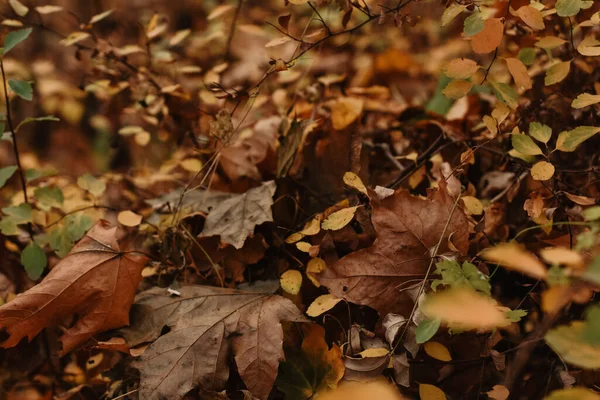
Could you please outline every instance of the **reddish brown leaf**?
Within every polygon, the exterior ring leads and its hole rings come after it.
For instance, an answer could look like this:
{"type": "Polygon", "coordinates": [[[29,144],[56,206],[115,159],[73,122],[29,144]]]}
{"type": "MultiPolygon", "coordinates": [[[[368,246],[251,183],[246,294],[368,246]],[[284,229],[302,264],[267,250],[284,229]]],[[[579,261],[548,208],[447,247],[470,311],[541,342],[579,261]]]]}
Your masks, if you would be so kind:
{"type": "Polygon", "coordinates": [[[170,296],[166,289],[156,287],[139,294],[132,312],[133,318],[132,327],[123,331],[130,346],[156,339],[134,365],[141,371],[140,397],[147,400],[182,397],[196,385],[207,391],[223,389],[229,376],[228,359],[233,352],[238,371],[251,393],[261,399],[266,399],[274,383],[280,362],[283,358],[283,330],[280,321],[307,321],[291,301],[279,296],[243,292],[234,290],[200,286],[186,286],[179,289],[180,297],[170,296]],[[164,325],[172,329],[166,334],[159,337],[164,325]]]}
{"type": "Polygon", "coordinates": [[[468,250],[468,229],[467,218],[459,208],[455,209],[447,229],[443,232],[455,200],[446,191],[445,184],[441,181],[441,189],[431,191],[426,199],[413,196],[406,190],[400,190],[382,200],[377,200],[377,196],[373,195],[373,206],[372,221],[378,237],[371,247],[357,251],[344,257],[322,273],[319,279],[321,283],[328,287],[333,295],[358,304],[367,305],[375,309],[382,315],[392,312],[404,315],[409,314],[413,304],[412,300],[405,289],[411,285],[409,281],[419,280],[423,278],[430,263],[431,249],[440,241],[440,236],[445,233],[438,253],[448,252],[448,238],[452,233],[452,242],[462,254],[468,250]]]}
{"type": "Polygon", "coordinates": [[[128,253],[128,248],[122,248],[119,242],[117,227],[111,227],[107,221],[99,221],[72,250],[67,257],[58,263],[40,284],[17,296],[14,300],[0,307],[0,326],[9,337],[0,345],[5,348],[16,346],[25,336],[30,340],[46,327],[59,324],[68,317],[77,315],[77,322],[64,333],[60,339],[62,343],[62,354],[67,353],[96,334],[111,329],[129,324],[129,309],[133,300],[147,257],[137,253],[128,253]]]}

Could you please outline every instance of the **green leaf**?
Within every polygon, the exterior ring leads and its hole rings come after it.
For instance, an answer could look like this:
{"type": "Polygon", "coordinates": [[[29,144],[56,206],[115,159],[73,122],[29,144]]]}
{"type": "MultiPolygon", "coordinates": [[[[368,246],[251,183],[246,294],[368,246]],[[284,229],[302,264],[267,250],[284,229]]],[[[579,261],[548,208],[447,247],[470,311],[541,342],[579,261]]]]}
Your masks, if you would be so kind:
{"type": "Polygon", "coordinates": [[[591,262],[582,277],[584,279],[597,285],[600,285],[600,256],[596,256],[591,262]]]}
{"type": "Polygon", "coordinates": [[[600,346],[591,344],[584,337],[587,327],[585,321],[574,321],[569,325],[562,325],[550,330],[545,336],[545,340],[550,347],[566,362],[575,366],[588,369],[595,369],[600,368],[600,346]]]}
{"type": "Polygon", "coordinates": [[[467,37],[473,36],[480,32],[484,29],[484,21],[481,12],[476,12],[471,15],[464,20],[464,32],[467,37]]]}
{"type": "Polygon", "coordinates": [[[3,235],[10,236],[14,236],[19,234],[19,230],[18,226],[13,218],[9,217],[5,217],[0,220],[0,231],[3,235]]]}
{"type": "Polygon", "coordinates": [[[77,183],[81,188],[89,192],[94,196],[97,197],[103,194],[106,188],[106,184],[101,180],[96,178],[90,174],[87,173],[82,176],[78,178],[77,183]]]}
{"type": "Polygon", "coordinates": [[[529,136],[522,134],[514,134],[511,136],[511,140],[513,148],[520,153],[526,155],[534,156],[535,155],[542,155],[543,153],[539,146],[529,136]]]}
{"type": "Polygon", "coordinates": [[[56,187],[43,187],[37,188],[34,192],[34,196],[38,201],[38,206],[41,210],[48,211],[53,207],[60,208],[64,202],[64,196],[62,190],[56,187]]]}
{"type": "Polygon", "coordinates": [[[527,315],[527,311],[526,310],[518,309],[514,309],[516,310],[511,310],[506,312],[507,319],[511,322],[519,322],[523,317],[527,315]]]}
{"type": "Polygon", "coordinates": [[[498,82],[491,82],[492,88],[497,98],[502,102],[512,109],[516,109],[518,105],[518,94],[516,90],[510,86],[506,84],[498,82]]]}
{"type": "Polygon", "coordinates": [[[442,260],[436,264],[436,270],[434,274],[441,275],[442,279],[437,279],[433,281],[431,286],[434,291],[436,290],[437,286],[441,284],[453,288],[464,286],[468,286],[476,290],[478,290],[489,295],[490,293],[491,287],[487,276],[480,271],[476,266],[468,262],[464,262],[461,267],[457,261],[453,260],[442,260]]]}
{"type": "Polygon", "coordinates": [[[59,172],[53,167],[48,168],[43,170],[40,170],[32,168],[31,169],[27,169],[25,173],[27,182],[32,181],[42,177],[53,176],[51,175],[55,175],[59,172]]]}
{"type": "Polygon", "coordinates": [[[543,143],[547,143],[550,139],[552,135],[552,129],[548,126],[544,124],[537,122],[532,122],[529,126],[529,135],[539,141],[543,143]]]}
{"type": "Polygon", "coordinates": [[[60,121],[60,119],[54,116],[45,116],[43,117],[30,117],[26,118],[18,124],[18,125],[15,129],[16,132],[18,132],[20,127],[27,124],[32,122],[49,121],[60,121]]]}
{"type": "Polygon", "coordinates": [[[2,212],[13,219],[13,220],[17,225],[32,222],[32,209],[27,203],[23,203],[17,206],[13,206],[2,208],[2,212]]]}
{"type": "Polygon", "coordinates": [[[2,188],[18,168],[17,166],[7,166],[9,167],[0,168],[0,188],[2,188]]]}
{"type": "Polygon", "coordinates": [[[556,145],[556,149],[560,151],[567,152],[571,152],[575,150],[579,145],[593,136],[599,132],[600,132],[600,127],[586,126],[581,126],[569,131],[564,131],[559,134],[556,145]]]}
{"type": "Polygon", "coordinates": [[[594,206],[589,208],[588,208],[583,211],[583,215],[586,221],[595,221],[599,219],[600,219],[600,206],[594,206]]]}
{"type": "Polygon", "coordinates": [[[444,74],[440,74],[435,92],[433,96],[429,101],[426,106],[426,111],[435,113],[441,115],[446,115],[451,108],[455,101],[455,100],[447,98],[443,93],[443,92],[446,87],[452,80],[444,74]]]}
{"type": "Polygon", "coordinates": [[[583,93],[577,96],[577,98],[573,100],[572,105],[573,108],[579,109],[584,108],[589,106],[600,102],[600,95],[596,95],[588,93],[583,93]]]}
{"type": "Polygon", "coordinates": [[[19,96],[25,100],[30,101],[33,99],[33,90],[32,86],[30,82],[20,80],[12,79],[8,79],[8,84],[11,90],[19,96]]]}
{"type": "Polygon", "coordinates": [[[21,263],[24,267],[30,279],[35,280],[39,279],[43,272],[47,264],[47,258],[43,250],[36,243],[32,241],[26,246],[21,255],[21,263]]]}
{"type": "Polygon", "coordinates": [[[589,343],[595,346],[600,346],[600,306],[596,305],[592,305],[586,309],[586,326],[582,334],[582,338],[589,343]]]}
{"type": "Polygon", "coordinates": [[[430,319],[425,319],[419,323],[416,329],[416,342],[420,344],[424,343],[431,339],[437,332],[439,328],[441,320],[437,319],[432,320],[430,319]]]}
{"type": "Polygon", "coordinates": [[[588,9],[593,5],[593,1],[579,0],[557,0],[555,8],[557,12],[558,16],[564,17],[568,17],[577,15],[582,9],[588,9]]]}
{"type": "Polygon", "coordinates": [[[4,40],[4,54],[8,53],[12,49],[27,38],[31,33],[33,29],[31,28],[22,29],[8,33],[4,40]]]}
{"type": "Polygon", "coordinates": [[[524,65],[529,66],[533,65],[535,61],[536,57],[536,53],[535,49],[530,47],[519,49],[518,58],[524,65]]]}
{"type": "Polygon", "coordinates": [[[93,222],[92,218],[82,213],[70,214],[64,219],[63,223],[50,231],[48,235],[48,242],[50,246],[56,253],[59,257],[64,258],[71,250],[75,242],[79,241],[92,226],[93,222]]]}

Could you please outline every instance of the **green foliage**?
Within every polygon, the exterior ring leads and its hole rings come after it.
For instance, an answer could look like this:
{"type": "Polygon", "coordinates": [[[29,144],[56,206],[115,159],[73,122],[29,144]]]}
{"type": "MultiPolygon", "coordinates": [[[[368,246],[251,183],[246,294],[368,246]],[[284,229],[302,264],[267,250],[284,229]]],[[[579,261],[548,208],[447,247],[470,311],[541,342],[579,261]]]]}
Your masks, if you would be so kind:
{"type": "Polygon", "coordinates": [[[441,275],[441,279],[437,279],[433,281],[431,286],[434,291],[440,284],[452,288],[466,286],[490,295],[491,287],[488,277],[484,274],[474,265],[468,262],[463,262],[462,267],[456,260],[443,260],[443,261],[436,263],[436,270],[434,274],[441,275]]]}
{"type": "Polygon", "coordinates": [[[440,326],[441,321],[438,319],[423,319],[419,324],[416,329],[416,342],[420,344],[424,343],[430,340],[437,332],[440,326]]]}
{"type": "Polygon", "coordinates": [[[43,187],[37,188],[34,192],[34,196],[38,202],[37,204],[40,209],[46,211],[50,210],[53,206],[59,208],[64,202],[64,196],[62,190],[56,187],[43,187]]]}
{"type": "Polygon", "coordinates": [[[535,62],[536,56],[536,52],[534,48],[529,47],[525,47],[520,49],[517,57],[524,65],[529,66],[533,65],[535,62]]]}
{"type": "Polygon", "coordinates": [[[492,89],[499,100],[509,107],[513,109],[517,108],[518,102],[518,94],[516,90],[510,86],[504,83],[496,82],[491,82],[492,89]]]}
{"type": "Polygon", "coordinates": [[[59,257],[64,258],[71,250],[75,242],[81,239],[92,226],[93,222],[92,218],[80,212],[66,216],[60,224],[52,228],[48,234],[43,235],[40,238],[40,242],[49,244],[52,250],[54,250],[59,257]]]}
{"type": "Polygon", "coordinates": [[[6,166],[8,167],[0,168],[0,188],[2,188],[10,178],[16,171],[19,168],[16,166],[6,166]]]}
{"type": "Polygon", "coordinates": [[[28,38],[31,33],[33,29],[31,28],[21,29],[16,31],[10,32],[7,34],[4,40],[4,54],[8,53],[11,50],[20,43],[28,38]]]}
{"type": "Polygon", "coordinates": [[[556,5],[556,10],[558,15],[562,17],[569,17],[577,15],[582,9],[588,9],[593,5],[593,1],[589,0],[557,0],[556,5]]]}
{"type": "Polygon", "coordinates": [[[12,79],[8,79],[8,84],[11,90],[24,100],[31,101],[33,98],[33,90],[32,86],[30,82],[20,80],[12,79]]]}
{"type": "Polygon", "coordinates": [[[94,197],[98,197],[103,194],[106,189],[106,184],[102,180],[95,178],[92,174],[87,173],[78,178],[77,183],[81,188],[91,193],[94,197]]]}
{"type": "Polygon", "coordinates": [[[549,126],[542,124],[538,122],[531,122],[529,126],[529,135],[539,141],[543,143],[548,143],[552,135],[552,130],[549,126]]]}
{"type": "Polygon", "coordinates": [[[523,134],[513,134],[511,137],[512,147],[521,154],[533,156],[538,155],[542,155],[543,153],[539,146],[528,136],[523,134]]]}
{"type": "Polygon", "coordinates": [[[569,131],[564,131],[559,134],[557,141],[556,149],[565,152],[572,152],[576,150],[579,145],[593,136],[599,132],[600,132],[600,127],[586,126],[581,126],[569,131]]]}
{"type": "Polygon", "coordinates": [[[464,32],[467,37],[473,36],[482,31],[484,27],[484,21],[481,12],[475,12],[464,20],[464,32]]]}
{"type": "Polygon", "coordinates": [[[39,279],[43,272],[47,264],[47,259],[45,254],[41,247],[32,240],[24,249],[21,254],[21,263],[24,267],[30,279],[35,280],[39,279]]]}
{"type": "Polygon", "coordinates": [[[17,206],[11,206],[2,208],[2,212],[12,219],[16,224],[22,224],[32,222],[32,210],[30,206],[26,203],[22,203],[17,206]]]}

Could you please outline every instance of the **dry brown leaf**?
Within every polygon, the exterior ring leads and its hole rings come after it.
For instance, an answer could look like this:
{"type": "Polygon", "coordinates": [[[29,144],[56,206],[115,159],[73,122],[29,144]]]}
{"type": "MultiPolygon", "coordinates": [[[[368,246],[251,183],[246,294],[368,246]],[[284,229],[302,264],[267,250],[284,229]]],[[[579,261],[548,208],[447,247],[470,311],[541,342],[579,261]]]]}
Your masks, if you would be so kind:
{"type": "Polygon", "coordinates": [[[123,331],[129,346],[155,340],[134,364],[141,372],[140,397],[148,400],[181,397],[197,385],[206,390],[218,390],[224,388],[229,375],[228,356],[233,354],[239,373],[250,392],[259,399],[266,399],[275,381],[279,364],[284,355],[282,347],[283,337],[282,321],[307,321],[291,301],[280,296],[250,293],[234,290],[200,286],[185,286],[178,289],[180,296],[172,297],[166,289],[155,287],[138,295],[132,313],[132,327],[123,331]],[[163,336],[159,335],[166,325],[171,330],[163,336]]]}
{"type": "Polygon", "coordinates": [[[131,252],[128,245],[119,243],[119,232],[106,221],[100,221],[73,248],[67,257],[60,261],[40,283],[0,308],[0,325],[8,336],[2,344],[4,348],[16,346],[25,336],[30,340],[46,327],[61,324],[67,317],[78,315],[78,321],[61,336],[62,354],[69,352],[98,333],[129,324],[129,308],[133,300],[147,257],[139,253],[131,252]]]}
{"type": "Polygon", "coordinates": [[[508,58],[504,61],[506,61],[508,69],[514,80],[516,85],[522,87],[527,90],[532,88],[532,82],[527,69],[523,62],[516,58],[508,58]]]}
{"type": "MultiPolygon", "coordinates": [[[[382,315],[392,312],[408,316],[412,308],[413,301],[406,291],[399,290],[409,280],[420,279],[424,276],[430,262],[431,250],[439,241],[455,201],[447,192],[445,183],[441,180],[440,189],[430,191],[427,199],[411,196],[407,190],[396,191],[393,195],[380,200],[373,196],[372,205],[373,210],[372,221],[378,237],[371,247],[354,252],[344,257],[322,273],[319,278],[320,283],[328,287],[334,296],[343,298],[351,302],[372,307],[382,315]]],[[[463,212],[457,206],[445,232],[439,252],[449,251],[447,240],[452,233],[452,242],[464,254],[468,247],[468,222],[463,212]]]]}
{"type": "Polygon", "coordinates": [[[543,17],[540,11],[535,8],[531,6],[527,5],[522,7],[518,9],[516,13],[528,26],[535,30],[541,30],[545,28],[544,22],[543,21],[543,17]]]}
{"type": "Polygon", "coordinates": [[[471,45],[474,52],[480,54],[486,54],[492,52],[501,44],[504,31],[504,26],[501,18],[492,18],[485,20],[483,30],[472,37],[471,45]]]}
{"type": "Polygon", "coordinates": [[[360,115],[362,114],[364,103],[363,99],[352,97],[341,97],[334,102],[331,106],[332,110],[332,123],[335,130],[342,130],[357,120],[360,115]]]}
{"type": "Polygon", "coordinates": [[[480,67],[475,61],[465,58],[457,58],[452,60],[445,65],[443,69],[444,74],[448,77],[454,79],[466,79],[471,78],[480,67]]]}

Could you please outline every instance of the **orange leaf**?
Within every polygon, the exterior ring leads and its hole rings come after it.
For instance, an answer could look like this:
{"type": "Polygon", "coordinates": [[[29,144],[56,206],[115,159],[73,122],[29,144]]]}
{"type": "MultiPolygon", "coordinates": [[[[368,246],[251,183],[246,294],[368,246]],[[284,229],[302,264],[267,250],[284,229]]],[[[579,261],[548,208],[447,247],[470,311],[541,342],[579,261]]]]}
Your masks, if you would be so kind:
{"type": "Polygon", "coordinates": [[[492,18],[485,21],[483,30],[481,31],[472,38],[471,45],[474,52],[480,54],[486,54],[493,51],[501,44],[503,36],[504,26],[500,18],[492,18]]]}

